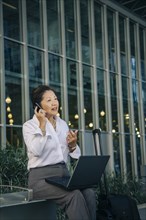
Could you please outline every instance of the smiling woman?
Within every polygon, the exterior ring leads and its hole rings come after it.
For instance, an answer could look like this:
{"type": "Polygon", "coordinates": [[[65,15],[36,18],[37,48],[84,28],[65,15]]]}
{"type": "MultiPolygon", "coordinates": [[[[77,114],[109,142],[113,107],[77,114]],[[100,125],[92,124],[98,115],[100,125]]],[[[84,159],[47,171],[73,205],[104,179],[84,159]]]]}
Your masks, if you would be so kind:
{"type": "Polygon", "coordinates": [[[68,191],[56,186],[49,184],[45,181],[46,177],[51,177],[53,176],[62,178],[65,177],[69,177],[70,175],[69,171],[66,165],[68,161],[69,157],[71,157],[75,159],[79,158],[81,154],[79,146],[77,144],[77,131],[69,131],[67,123],[58,116],[59,102],[56,94],[53,89],[46,85],[41,85],[32,91],[32,103],[34,107],[34,117],[23,124],[23,135],[25,143],[27,148],[28,160],[28,168],[29,172],[28,183],[29,188],[33,190],[33,199],[53,199],[61,208],[65,209],[66,214],[70,220],[76,219],[77,220],[96,220],[96,203],[95,192],[91,189],[78,190],[68,191]]]}

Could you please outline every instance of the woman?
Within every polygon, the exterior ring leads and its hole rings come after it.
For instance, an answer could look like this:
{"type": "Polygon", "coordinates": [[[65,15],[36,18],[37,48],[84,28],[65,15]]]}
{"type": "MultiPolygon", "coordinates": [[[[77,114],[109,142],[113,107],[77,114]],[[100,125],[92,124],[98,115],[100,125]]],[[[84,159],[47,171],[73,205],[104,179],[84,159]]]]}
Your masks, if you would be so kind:
{"type": "Polygon", "coordinates": [[[45,85],[42,85],[33,90],[32,95],[32,103],[34,107],[34,114],[33,118],[24,123],[23,128],[23,135],[25,143],[27,148],[28,160],[28,165],[29,175],[28,182],[29,188],[33,189],[33,195],[34,199],[53,199],[61,208],[65,209],[66,214],[69,220],[96,220],[96,205],[95,194],[93,190],[89,189],[84,190],[80,191],[80,190],[67,191],[59,187],[46,183],[45,178],[55,176],[66,176],[70,175],[66,165],[69,157],[73,158],[78,159],[81,153],[78,145],[77,144],[77,132],[70,131],[65,121],[57,116],[59,105],[57,97],[53,89],[45,85]]]}

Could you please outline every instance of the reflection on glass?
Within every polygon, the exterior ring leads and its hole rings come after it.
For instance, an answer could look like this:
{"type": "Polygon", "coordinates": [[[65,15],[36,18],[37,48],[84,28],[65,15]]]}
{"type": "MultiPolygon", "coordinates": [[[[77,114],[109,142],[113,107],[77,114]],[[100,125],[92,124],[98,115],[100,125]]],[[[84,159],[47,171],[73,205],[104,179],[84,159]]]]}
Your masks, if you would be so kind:
{"type": "Polygon", "coordinates": [[[124,45],[126,45],[125,36],[125,19],[122,17],[120,17],[119,20],[119,36],[120,40],[119,38],[120,42],[120,53],[121,69],[121,74],[126,75],[127,75],[126,62],[126,49],[125,51],[126,46],[124,45]]]}
{"type": "Polygon", "coordinates": [[[57,0],[52,0],[54,1],[47,1],[47,18],[48,34],[48,49],[53,52],[58,53],[60,52],[60,30],[59,26],[60,28],[60,23],[59,19],[58,12],[57,0]]]}
{"type": "Polygon", "coordinates": [[[105,94],[104,83],[105,85],[104,80],[104,71],[100,70],[97,69],[97,82],[98,98],[99,107],[98,105],[99,110],[98,108],[99,114],[99,126],[102,130],[106,130],[106,116],[105,101],[105,94]]]}
{"type": "Polygon", "coordinates": [[[108,10],[107,16],[108,32],[108,40],[109,56],[109,67],[110,71],[114,71],[115,73],[116,69],[116,63],[115,48],[115,42],[116,42],[114,34],[115,33],[114,28],[115,30],[115,23],[114,16],[113,12],[112,12],[108,10]]]}
{"type": "Polygon", "coordinates": [[[131,118],[129,112],[129,108],[128,104],[129,106],[128,95],[128,78],[124,77],[122,77],[122,95],[123,111],[123,118],[124,116],[123,120],[124,124],[124,129],[125,133],[129,133],[130,131],[130,122],[131,118]]]}
{"type": "Polygon", "coordinates": [[[75,129],[79,128],[78,127],[79,121],[78,106],[77,85],[77,67],[75,62],[68,60],[67,61],[67,79],[68,95],[68,103],[69,119],[69,124],[70,128],[75,129]]]}
{"type": "Polygon", "coordinates": [[[96,47],[96,65],[100,67],[103,67],[103,38],[102,23],[102,15],[101,6],[95,2],[94,13],[95,11],[95,31],[96,47]]]}
{"type": "Polygon", "coordinates": [[[89,27],[88,10],[88,0],[81,0],[80,3],[80,8],[81,12],[80,10],[81,20],[81,34],[82,50],[82,58],[83,62],[90,63],[90,53],[89,36],[89,27]]]}
{"type": "Polygon", "coordinates": [[[21,52],[20,54],[21,49],[19,44],[5,40],[5,86],[6,89],[5,90],[6,114],[6,123],[9,125],[16,125],[22,124],[22,101],[21,86],[22,82],[21,70],[21,52]]]}
{"type": "Polygon", "coordinates": [[[137,128],[139,132],[139,105],[138,90],[138,81],[136,80],[132,80],[132,85],[133,99],[134,114],[134,118],[135,122],[134,124],[135,128],[135,132],[137,132],[137,128]]]}
{"type": "Polygon", "coordinates": [[[145,122],[144,120],[145,124],[145,134],[146,132],[146,83],[142,83],[142,96],[143,106],[144,118],[145,122]]]}
{"type": "Polygon", "coordinates": [[[141,74],[142,80],[145,80],[146,82],[146,65],[144,55],[144,31],[141,27],[139,30],[140,45],[140,56],[141,70],[141,74]]]}
{"type": "Polygon", "coordinates": [[[42,52],[38,50],[32,48],[28,48],[28,58],[29,74],[30,80],[34,80],[36,82],[42,82],[42,52]]]}
{"type": "Polygon", "coordinates": [[[91,71],[89,66],[83,65],[83,84],[84,100],[84,109],[83,113],[85,116],[85,128],[86,130],[91,129],[91,130],[93,129],[93,125],[92,108],[92,101],[91,84],[91,71]]]}
{"type": "Polygon", "coordinates": [[[6,143],[7,147],[13,147],[15,148],[22,147],[23,140],[22,133],[22,128],[15,127],[11,126],[12,127],[7,127],[6,130],[6,143]]]}
{"type": "Polygon", "coordinates": [[[116,90],[117,92],[116,86],[117,82],[116,84],[116,75],[111,73],[110,74],[110,84],[111,98],[111,102],[112,118],[112,129],[114,129],[116,133],[119,129],[118,122],[118,118],[117,103],[117,94],[116,90]]]}
{"type": "Polygon", "coordinates": [[[52,84],[56,83],[60,83],[60,75],[61,77],[60,70],[60,58],[58,56],[51,54],[49,54],[49,79],[51,83],[52,84]]]}
{"type": "Polygon", "coordinates": [[[132,78],[136,78],[136,65],[135,50],[135,26],[134,24],[130,22],[130,44],[131,58],[131,74],[132,78]]]}
{"type": "Polygon", "coordinates": [[[41,33],[40,16],[40,1],[38,0],[26,0],[27,16],[27,20],[28,36],[28,44],[33,45],[39,47],[41,46],[41,33]]]}
{"type": "Polygon", "coordinates": [[[132,167],[131,154],[131,148],[130,135],[127,135],[126,133],[125,138],[125,146],[126,156],[126,160],[127,172],[128,174],[132,174],[131,171],[132,171],[132,167]]]}
{"type": "Polygon", "coordinates": [[[7,76],[6,77],[6,85],[5,83],[6,91],[5,99],[6,105],[6,124],[11,126],[15,125],[19,125],[22,124],[22,91],[21,87],[22,81],[21,83],[21,78],[16,77],[12,79],[11,77],[7,76]],[[7,101],[10,100],[12,101],[7,101]]]}
{"type": "Polygon", "coordinates": [[[60,57],[57,56],[52,54],[49,54],[49,84],[55,91],[57,95],[59,102],[60,107],[59,108],[59,116],[62,117],[63,105],[62,107],[61,98],[61,80],[60,63],[60,57]]]}
{"type": "Polygon", "coordinates": [[[116,175],[120,175],[121,171],[120,160],[120,146],[119,139],[119,135],[115,133],[114,135],[113,133],[113,145],[114,155],[114,159],[115,173],[116,175]]]}
{"type": "Polygon", "coordinates": [[[136,148],[137,158],[138,172],[138,176],[141,177],[141,170],[140,172],[141,168],[142,161],[141,158],[141,148],[140,139],[140,135],[136,134],[136,148]]]}
{"type": "Polygon", "coordinates": [[[15,0],[3,0],[3,16],[4,22],[3,20],[4,28],[4,34],[6,37],[13,38],[17,40],[20,40],[20,29],[19,12],[19,1],[17,0],[13,1],[15,0]]]}
{"type": "Polygon", "coordinates": [[[18,74],[18,75],[21,74],[21,55],[20,51],[21,51],[20,45],[14,42],[13,42],[6,40],[5,41],[4,47],[5,59],[5,68],[6,74],[10,74],[12,78],[12,74],[14,76],[18,74]]]}
{"type": "Polygon", "coordinates": [[[66,53],[67,57],[75,58],[76,51],[75,36],[75,28],[74,11],[74,1],[72,0],[66,0],[64,1],[65,13],[65,25],[66,41],[66,53]]]}

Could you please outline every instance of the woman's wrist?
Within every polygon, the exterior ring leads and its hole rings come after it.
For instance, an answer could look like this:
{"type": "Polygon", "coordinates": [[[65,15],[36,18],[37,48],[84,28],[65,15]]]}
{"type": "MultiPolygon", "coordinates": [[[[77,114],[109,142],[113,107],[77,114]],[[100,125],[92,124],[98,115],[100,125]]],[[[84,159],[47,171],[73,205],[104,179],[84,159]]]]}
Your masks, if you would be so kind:
{"type": "Polygon", "coordinates": [[[74,144],[68,144],[69,150],[71,153],[76,149],[77,145],[76,143],[74,144]]]}

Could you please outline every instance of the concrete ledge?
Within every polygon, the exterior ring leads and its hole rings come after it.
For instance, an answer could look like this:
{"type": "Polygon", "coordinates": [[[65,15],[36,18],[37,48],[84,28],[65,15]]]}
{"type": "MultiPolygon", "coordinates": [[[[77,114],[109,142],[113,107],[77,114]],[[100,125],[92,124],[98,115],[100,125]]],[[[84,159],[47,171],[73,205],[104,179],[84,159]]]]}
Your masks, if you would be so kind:
{"type": "Polygon", "coordinates": [[[146,203],[138,205],[138,208],[141,220],[146,220],[146,203]]]}
{"type": "Polygon", "coordinates": [[[13,204],[5,206],[1,206],[0,209],[0,218],[3,220],[55,220],[57,219],[56,214],[56,204],[51,200],[33,200],[35,201],[31,201],[23,203],[18,204],[13,204]]]}

